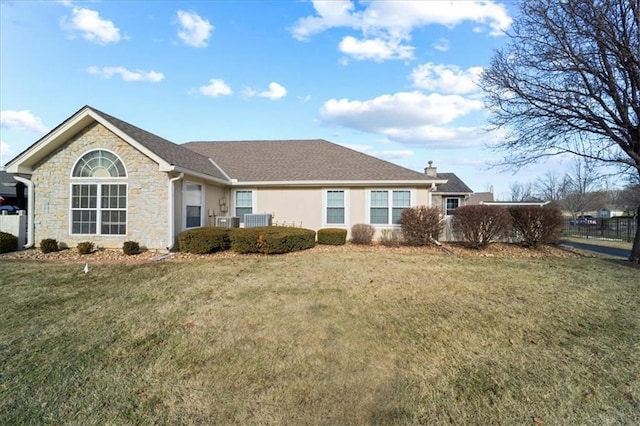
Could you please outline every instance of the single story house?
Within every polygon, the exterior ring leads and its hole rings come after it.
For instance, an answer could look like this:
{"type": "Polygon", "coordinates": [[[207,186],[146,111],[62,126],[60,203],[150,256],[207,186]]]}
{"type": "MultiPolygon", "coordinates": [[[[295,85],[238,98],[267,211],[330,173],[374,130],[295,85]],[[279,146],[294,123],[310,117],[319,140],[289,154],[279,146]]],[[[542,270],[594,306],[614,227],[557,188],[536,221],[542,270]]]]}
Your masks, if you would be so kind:
{"type": "Polygon", "coordinates": [[[179,145],[86,105],[9,162],[5,169],[26,186],[28,194],[28,247],[45,238],[54,238],[64,245],[73,246],[82,241],[91,241],[103,248],[121,248],[124,241],[133,240],[150,249],[172,249],[176,243],[179,232],[192,228],[215,225],[218,218],[239,217],[241,222],[245,214],[269,213],[275,223],[299,226],[316,230],[326,227],[341,227],[347,229],[358,223],[372,224],[378,230],[399,228],[398,222],[403,209],[420,205],[433,206],[450,197],[466,197],[469,190],[465,184],[449,193],[438,193],[448,182],[460,180],[452,174],[420,173],[324,140],[233,141],[229,142],[191,142],[179,145]]]}

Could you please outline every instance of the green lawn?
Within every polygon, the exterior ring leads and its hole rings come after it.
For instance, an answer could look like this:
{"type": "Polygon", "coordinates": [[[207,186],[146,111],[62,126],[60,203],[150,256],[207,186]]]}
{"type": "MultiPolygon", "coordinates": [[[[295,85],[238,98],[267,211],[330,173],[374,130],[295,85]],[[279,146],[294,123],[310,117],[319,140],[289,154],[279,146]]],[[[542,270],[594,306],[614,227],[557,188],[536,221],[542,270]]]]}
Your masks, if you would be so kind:
{"type": "Polygon", "coordinates": [[[598,238],[591,238],[569,237],[563,237],[562,240],[572,242],[589,244],[596,245],[604,247],[608,247],[632,250],[632,243],[630,242],[619,241],[609,240],[598,238]]]}
{"type": "Polygon", "coordinates": [[[390,251],[325,252],[314,250],[285,256],[213,257],[206,260],[130,265],[92,265],[89,274],[82,273],[83,266],[0,260],[0,424],[465,424],[640,424],[640,270],[598,258],[516,259],[406,254],[390,251]]]}

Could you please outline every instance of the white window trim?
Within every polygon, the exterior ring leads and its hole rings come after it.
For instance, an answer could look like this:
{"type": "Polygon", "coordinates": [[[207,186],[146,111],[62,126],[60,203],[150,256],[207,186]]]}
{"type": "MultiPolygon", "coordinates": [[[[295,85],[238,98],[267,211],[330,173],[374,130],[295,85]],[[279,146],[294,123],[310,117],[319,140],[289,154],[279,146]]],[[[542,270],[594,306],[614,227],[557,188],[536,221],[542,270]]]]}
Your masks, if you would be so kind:
{"type": "MultiPolygon", "coordinates": [[[[238,191],[244,192],[251,191],[252,197],[252,214],[256,214],[258,210],[257,205],[257,190],[254,188],[238,188],[233,190],[231,204],[232,202],[231,212],[231,216],[236,216],[236,195],[238,191]]],[[[242,228],[245,225],[242,222],[242,218],[240,218],[242,228]]]]}
{"type": "Polygon", "coordinates": [[[323,227],[335,227],[337,228],[348,227],[349,221],[349,190],[345,188],[327,188],[322,191],[323,227]],[[343,191],[344,195],[344,223],[339,224],[337,223],[328,223],[327,219],[328,199],[328,191],[343,191]]]}
{"type": "Polygon", "coordinates": [[[183,217],[182,224],[183,230],[194,229],[204,226],[205,222],[205,184],[200,182],[188,181],[183,180],[183,184],[182,191],[183,195],[182,200],[182,207],[183,217]],[[200,226],[196,227],[187,227],[187,210],[186,189],[187,185],[199,185],[201,189],[200,200],[200,226]]]}
{"type": "Polygon", "coordinates": [[[386,228],[399,229],[402,225],[391,223],[393,216],[392,212],[393,204],[393,191],[408,191],[410,194],[410,204],[408,208],[415,207],[416,199],[416,188],[367,188],[365,198],[365,215],[366,223],[378,228],[386,228]],[[386,224],[371,224],[371,191],[388,191],[388,198],[389,222],[386,224]]]}
{"type": "MultiPolygon", "coordinates": [[[[74,178],[75,180],[69,183],[68,235],[73,237],[82,236],[95,237],[97,236],[109,238],[113,237],[118,238],[126,237],[130,232],[129,223],[130,216],[129,214],[130,208],[129,186],[127,182],[123,182],[121,178],[105,178],[101,179],[85,178],[74,178]],[[101,205],[101,194],[102,190],[101,186],[106,184],[119,185],[125,185],[127,207],[124,209],[126,216],[125,226],[126,230],[125,234],[101,234],[101,226],[102,222],[100,213],[104,210],[114,210],[112,209],[103,209],[101,205]],[[78,210],[73,208],[73,185],[97,185],[96,202],[96,234],[73,233],[73,210],[78,210]]],[[[92,209],[82,209],[85,210],[94,210],[92,209]]]]}
{"type": "Polygon", "coordinates": [[[454,199],[458,201],[458,206],[455,208],[461,207],[462,205],[460,197],[446,197],[445,195],[444,200],[444,215],[447,216],[451,216],[448,212],[448,211],[447,201],[450,199],[454,199]]]}

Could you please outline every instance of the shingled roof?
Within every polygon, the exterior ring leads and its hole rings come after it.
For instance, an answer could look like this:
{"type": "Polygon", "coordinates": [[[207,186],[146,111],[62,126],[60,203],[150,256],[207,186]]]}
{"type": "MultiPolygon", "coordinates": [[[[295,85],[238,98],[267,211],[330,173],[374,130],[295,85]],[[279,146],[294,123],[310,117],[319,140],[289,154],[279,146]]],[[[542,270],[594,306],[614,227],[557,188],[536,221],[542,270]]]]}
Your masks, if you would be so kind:
{"type": "Polygon", "coordinates": [[[438,173],[437,176],[441,179],[446,179],[448,183],[437,185],[436,191],[434,193],[461,194],[470,194],[474,192],[459,178],[453,173],[438,173]]]}
{"type": "Polygon", "coordinates": [[[426,175],[321,139],[308,140],[242,141],[189,142],[182,146],[213,159],[232,179],[249,182],[328,181],[422,181],[429,182],[435,180],[426,175]]]}
{"type": "Polygon", "coordinates": [[[181,168],[201,173],[223,180],[228,180],[226,176],[210,161],[208,157],[202,155],[193,150],[187,149],[183,145],[179,145],[110,115],[91,107],[88,107],[93,111],[126,134],[161,158],[168,163],[181,168]]]}

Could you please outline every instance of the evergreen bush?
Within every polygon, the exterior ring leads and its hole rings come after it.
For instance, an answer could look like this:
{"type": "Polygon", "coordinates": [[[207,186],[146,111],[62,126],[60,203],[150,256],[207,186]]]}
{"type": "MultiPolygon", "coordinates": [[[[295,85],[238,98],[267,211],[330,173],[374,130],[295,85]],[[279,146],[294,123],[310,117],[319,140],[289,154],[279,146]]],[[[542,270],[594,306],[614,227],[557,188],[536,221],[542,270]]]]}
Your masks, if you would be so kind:
{"type": "Polygon", "coordinates": [[[4,232],[0,232],[0,253],[6,253],[18,250],[18,237],[12,234],[4,232]]]}
{"type": "Polygon", "coordinates": [[[316,235],[315,231],[309,229],[290,227],[256,227],[254,228],[237,228],[232,230],[231,235],[231,247],[234,252],[246,254],[249,253],[280,254],[314,248],[316,235]]]}
{"type": "Polygon", "coordinates": [[[56,239],[52,239],[48,238],[46,239],[42,239],[40,243],[40,248],[42,252],[42,253],[48,253],[55,252],[59,251],[59,245],[56,239]]]}
{"type": "Polygon", "coordinates": [[[86,241],[88,242],[81,242],[77,244],[77,249],[79,254],[82,255],[90,254],[94,249],[94,243],[92,242],[86,241]]]}
{"type": "Polygon", "coordinates": [[[346,229],[334,228],[325,228],[318,230],[317,235],[318,244],[327,245],[343,245],[346,243],[347,231],[346,229]]]}
{"type": "Polygon", "coordinates": [[[230,236],[230,228],[212,227],[204,227],[181,232],[178,236],[179,246],[179,250],[189,253],[198,254],[214,253],[220,251],[228,250],[231,246],[230,236]]]}
{"type": "Polygon", "coordinates": [[[125,241],[123,244],[123,253],[126,255],[136,255],[140,253],[140,246],[138,242],[134,241],[125,241]]]}

